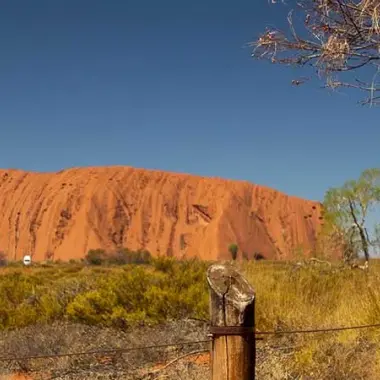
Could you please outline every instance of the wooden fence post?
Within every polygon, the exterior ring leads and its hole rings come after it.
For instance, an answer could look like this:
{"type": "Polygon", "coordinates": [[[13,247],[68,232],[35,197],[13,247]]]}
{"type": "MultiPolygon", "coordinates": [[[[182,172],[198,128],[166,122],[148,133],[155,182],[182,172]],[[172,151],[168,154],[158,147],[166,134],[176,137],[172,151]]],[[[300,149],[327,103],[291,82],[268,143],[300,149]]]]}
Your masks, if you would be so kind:
{"type": "Polygon", "coordinates": [[[244,277],[235,270],[231,265],[214,264],[208,268],[207,277],[210,293],[210,311],[212,342],[211,362],[212,370],[211,380],[255,380],[255,361],[256,351],[254,329],[255,325],[254,314],[254,310],[255,294],[253,289],[244,277]]]}

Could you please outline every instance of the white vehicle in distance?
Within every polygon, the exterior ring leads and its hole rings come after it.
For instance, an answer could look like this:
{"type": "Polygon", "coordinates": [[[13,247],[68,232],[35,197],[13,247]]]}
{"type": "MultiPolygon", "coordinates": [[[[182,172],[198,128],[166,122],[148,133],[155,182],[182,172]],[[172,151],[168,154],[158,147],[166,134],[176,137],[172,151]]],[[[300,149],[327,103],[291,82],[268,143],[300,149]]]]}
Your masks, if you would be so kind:
{"type": "Polygon", "coordinates": [[[23,261],[24,265],[29,266],[32,262],[31,257],[30,255],[26,255],[23,257],[23,261]]]}

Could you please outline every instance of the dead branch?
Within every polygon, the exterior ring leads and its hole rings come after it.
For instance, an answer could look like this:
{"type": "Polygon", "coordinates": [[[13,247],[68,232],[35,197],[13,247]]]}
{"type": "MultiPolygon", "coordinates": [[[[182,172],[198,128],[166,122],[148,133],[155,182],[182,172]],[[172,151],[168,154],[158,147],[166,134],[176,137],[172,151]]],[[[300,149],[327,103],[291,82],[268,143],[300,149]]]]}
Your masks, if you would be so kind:
{"type": "MultiPolygon", "coordinates": [[[[341,87],[356,89],[369,94],[361,104],[375,104],[380,103],[380,85],[377,80],[377,76],[380,58],[380,1],[374,0],[299,0],[296,10],[302,14],[303,21],[296,25],[293,20],[294,9],[289,12],[288,18],[289,33],[273,28],[268,29],[257,38],[251,45],[253,49],[252,56],[257,59],[266,59],[274,63],[299,66],[310,66],[316,70],[319,77],[324,79],[326,88],[334,89],[341,87]],[[364,67],[371,67],[375,74],[370,82],[356,79],[352,82],[338,79],[341,74],[347,72],[357,72],[364,67]]],[[[292,83],[298,85],[302,83],[296,80],[292,83]]]]}
{"type": "Polygon", "coordinates": [[[159,374],[177,362],[187,357],[195,355],[199,355],[205,353],[209,353],[209,350],[195,350],[197,351],[192,351],[188,353],[182,355],[170,361],[165,365],[161,368],[151,371],[145,375],[148,376],[143,379],[149,380],[158,379],[163,376],[159,375],[159,374]],[[153,377],[158,374],[159,376],[157,377],[153,377]]]}
{"type": "Polygon", "coordinates": [[[360,269],[365,271],[369,269],[368,261],[365,261],[364,265],[360,265],[357,263],[352,263],[351,265],[351,269],[360,269]]]}

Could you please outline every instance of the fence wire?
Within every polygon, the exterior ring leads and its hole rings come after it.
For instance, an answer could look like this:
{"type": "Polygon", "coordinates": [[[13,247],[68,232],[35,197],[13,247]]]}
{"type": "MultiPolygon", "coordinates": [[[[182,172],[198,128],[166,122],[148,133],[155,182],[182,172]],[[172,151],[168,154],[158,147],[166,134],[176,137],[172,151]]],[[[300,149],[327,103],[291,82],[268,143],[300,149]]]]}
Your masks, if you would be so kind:
{"type": "Polygon", "coordinates": [[[332,327],[328,328],[314,329],[292,330],[284,330],[262,331],[255,331],[256,336],[257,335],[272,335],[293,334],[298,334],[319,333],[336,332],[340,331],[351,330],[363,329],[374,328],[378,328],[380,327],[380,323],[376,323],[378,324],[372,324],[352,326],[332,327]]]}
{"type": "MultiPolygon", "coordinates": [[[[208,343],[212,342],[211,338],[206,340],[201,340],[173,343],[153,345],[120,348],[88,351],[45,355],[21,356],[14,356],[11,354],[0,356],[0,361],[16,361],[34,359],[44,359],[91,355],[105,355],[110,354],[125,353],[133,351],[138,351],[150,349],[191,346],[192,345],[208,343]]],[[[380,323],[373,324],[350,326],[332,327],[328,328],[314,329],[288,330],[254,331],[254,335],[285,335],[317,333],[323,333],[363,329],[376,328],[380,328],[380,323]]]]}
{"type": "Polygon", "coordinates": [[[95,355],[105,355],[110,354],[125,353],[133,351],[140,351],[150,349],[164,348],[186,346],[211,342],[210,338],[209,340],[202,340],[185,342],[164,344],[160,345],[155,345],[134,347],[118,348],[113,349],[99,350],[79,352],[56,354],[45,355],[23,356],[15,357],[8,355],[0,357],[0,361],[16,361],[36,359],[45,359],[58,358],[78,356],[95,355]]]}
{"type": "MultiPolygon", "coordinates": [[[[0,363],[4,363],[1,368],[8,373],[24,373],[33,374],[33,379],[95,379],[94,373],[98,373],[101,379],[114,378],[122,379],[151,380],[157,378],[163,370],[171,373],[170,379],[202,380],[207,379],[210,361],[210,344],[213,339],[198,339],[200,340],[185,341],[172,343],[125,347],[41,355],[18,355],[14,353],[8,353],[0,356],[0,363]],[[38,363],[47,359],[51,364],[48,377],[44,376],[49,365],[38,363]]],[[[258,336],[268,336],[280,337],[284,335],[323,333],[331,333],[349,330],[380,328],[380,323],[362,325],[333,327],[316,329],[257,331],[252,332],[258,336]]],[[[255,347],[258,355],[265,355],[269,351],[289,352],[297,350],[302,346],[281,344],[255,347]]]]}
{"type": "Polygon", "coordinates": [[[170,378],[202,380],[208,370],[210,349],[207,345],[211,340],[207,339],[155,345],[151,345],[100,350],[42,355],[21,356],[9,354],[1,357],[0,379],[7,375],[20,373],[29,375],[32,380],[53,379],[116,379],[130,379],[149,380],[154,379],[164,372],[170,372],[170,378]],[[206,358],[201,357],[206,354],[206,358]]]}

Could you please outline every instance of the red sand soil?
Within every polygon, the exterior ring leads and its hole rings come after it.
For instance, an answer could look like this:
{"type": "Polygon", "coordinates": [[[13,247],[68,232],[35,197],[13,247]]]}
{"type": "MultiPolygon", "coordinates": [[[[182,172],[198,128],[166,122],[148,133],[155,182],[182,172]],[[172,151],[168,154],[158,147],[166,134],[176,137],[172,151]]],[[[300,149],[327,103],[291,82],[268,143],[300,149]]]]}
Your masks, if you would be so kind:
{"type": "Polygon", "coordinates": [[[27,375],[21,374],[16,374],[18,373],[7,376],[9,375],[0,376],[0,380],[33,380],[33,378],[27,375]]]}
{"type": "Polygon", "coordinates": [[[295,248],[302,247],[307,251],[313,248],[320,221],[321,207],[320,203],[289,196],[272,189],[242,181],[236,181],[124,167],[94,167],[69,169],[56,173],[34,173],[15,170],[0,170],[0,250],[4,251],[10,259],[21,259],[24,254],[31,253],[35,261],[44,260],[49,252],[53,254],[53,258],[65,260],[81,258],[92,248],[114,249],[123,246],[134,250],[145,248],[155,255],[165,255],[179,257],[190,257],[197,256],[203,259],[229,259],[228,245],[235,242],[251,259],[256,251],[269,259],[291,259],[295,248]]]}

